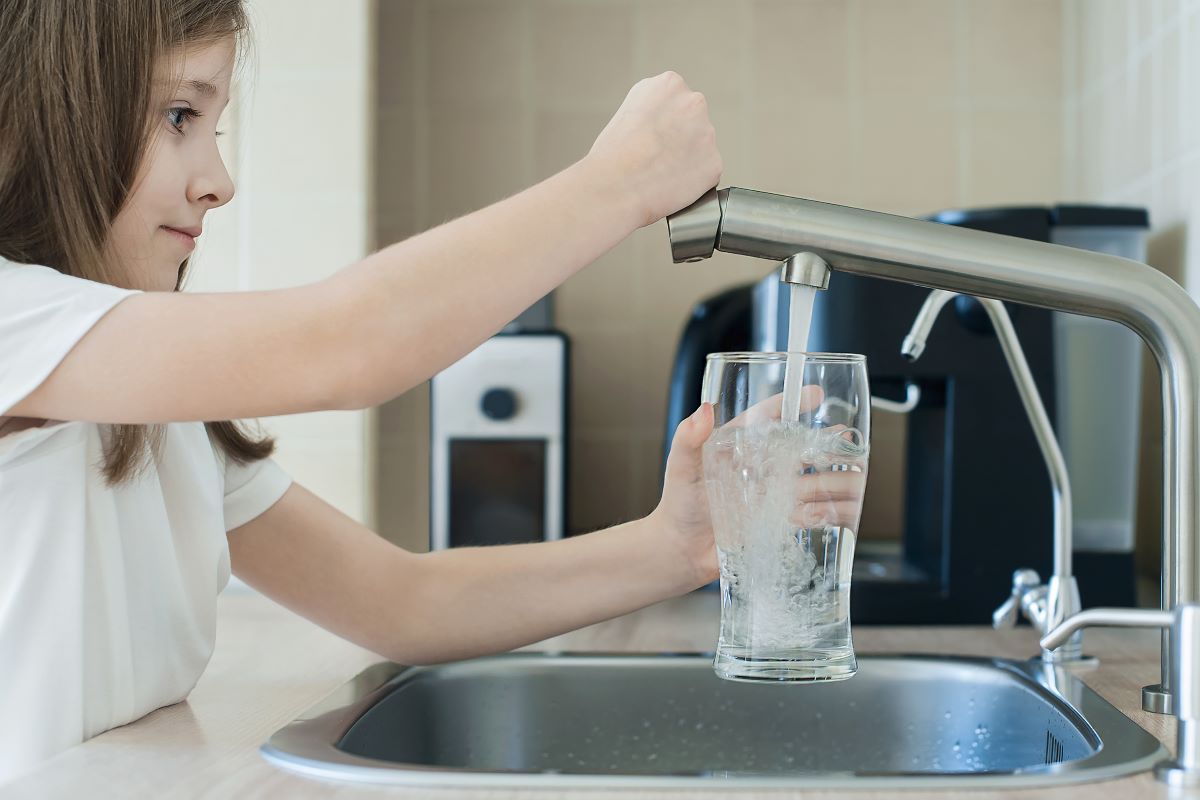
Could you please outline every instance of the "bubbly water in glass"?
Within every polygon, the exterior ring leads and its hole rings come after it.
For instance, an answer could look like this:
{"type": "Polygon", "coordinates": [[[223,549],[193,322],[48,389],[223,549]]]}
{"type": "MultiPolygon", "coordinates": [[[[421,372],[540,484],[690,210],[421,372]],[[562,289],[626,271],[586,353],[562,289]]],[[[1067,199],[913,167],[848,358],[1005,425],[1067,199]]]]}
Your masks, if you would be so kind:
{"type": "Polygon", "coordinates": [[[705,374],[703,399],[714,403],[718,425],[703,447],[704,472],[720,565],[722,601],[721,626],[713,668],[721,678],[758,681],[815,681],[848,679],[857,669],[851,639],[849,614],[851,572],[867,466],[870,400],[863,356],[806,352],[816,288],[792,284],[790,294],[787,353],[710,353],[705,374]]]}
{"type": "Polygon", "coordinates": [[[858,431],[840,426],[815,428],[783,420],[750,426],[726,426],[716,432],[703,447],[704,467],[721,570],[722,615],[716,670],[725,678],[807,681],[848,678],[856,669],[850,635],[849,590],[861,496],[838,505],[839,489],[832,484],[836,473],[860,473],[864,482],[869,448],[858,431]]]}

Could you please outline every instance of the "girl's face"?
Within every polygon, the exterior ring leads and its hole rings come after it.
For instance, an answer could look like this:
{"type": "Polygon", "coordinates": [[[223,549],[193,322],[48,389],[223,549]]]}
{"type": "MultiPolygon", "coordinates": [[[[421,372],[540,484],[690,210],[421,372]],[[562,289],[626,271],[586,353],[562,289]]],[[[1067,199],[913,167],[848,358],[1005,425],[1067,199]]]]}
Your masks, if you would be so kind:
{"type": "Polygon", "coordinates": [[[114,221],[106,247],[125,270],[131,287],[154,291],[174,291],[181,265],[193,251],[207,212],[230,201],[235,189],[217,149],[217,121],[228,101],[235,49],[235,42],[231,39],[183,53],[180,64],[182,79],[164,108],[157,110],[150,143],[131,192],[114,221]]]}

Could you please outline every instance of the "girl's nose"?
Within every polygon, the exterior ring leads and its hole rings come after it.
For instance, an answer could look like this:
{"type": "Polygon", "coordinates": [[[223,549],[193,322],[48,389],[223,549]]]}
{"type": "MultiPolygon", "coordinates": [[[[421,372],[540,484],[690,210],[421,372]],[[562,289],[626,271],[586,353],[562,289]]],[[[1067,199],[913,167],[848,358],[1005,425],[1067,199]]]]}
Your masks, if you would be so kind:
{"type": "Polygon", "coordinates": [[[234,194],[234,184],[215,144],[211,149],[211,155],[202,169],[195,176],[189,188],[189,200],[206,204],[213,209],[229,202],[234,194]]]}

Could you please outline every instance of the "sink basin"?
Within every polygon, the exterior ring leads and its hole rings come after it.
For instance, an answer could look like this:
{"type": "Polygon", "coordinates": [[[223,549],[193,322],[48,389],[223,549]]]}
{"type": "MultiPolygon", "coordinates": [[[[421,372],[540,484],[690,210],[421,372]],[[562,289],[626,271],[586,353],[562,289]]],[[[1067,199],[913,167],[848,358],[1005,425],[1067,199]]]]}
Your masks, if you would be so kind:
{"type": "Polygon", "coordinates": [[[736,683],[715,678],[708,654],[627,655],[515,653],[432,667],[375,664],[269,739],[261,753],[275,765],[314,777],[396,784],[547,787],[582,786],[698,787],[713,786],[861,787],[868,784],[921,787],[1046,785],[1111,778],[1147,769],[1167,754],[1159,742],[1065,670],[1036,662],[916,656],[859,657],[859,674],[843,682],[799,685],[736,683]]]}

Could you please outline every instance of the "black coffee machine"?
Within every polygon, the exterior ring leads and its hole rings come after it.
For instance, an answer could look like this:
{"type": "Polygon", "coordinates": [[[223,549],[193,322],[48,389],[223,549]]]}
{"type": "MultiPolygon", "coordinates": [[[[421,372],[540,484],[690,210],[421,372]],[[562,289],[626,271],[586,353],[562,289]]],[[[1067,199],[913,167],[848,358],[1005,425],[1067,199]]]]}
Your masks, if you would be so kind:
{"type": "MultiPolygon", "coordinates": [[[[914,383],[920,390],[920,402],[906,414],[906,448],[893,456],[904,464],[902,528],[894,541],[875,543],[861,530],[852,587],[853,621],[868,624],[976,624],[990,622],[993,610],[1009,596],[1014,568],[1031,567],[1048,579],[1052,560],[1052,493],[1044,461],[988,317],[977,300],[961,296],[941,313],[919,361],[909,363],[899,349],[929,291],[920,287],[837,272],[815,301],[809,345],[812,351],[865,353],[873,395],[900,402],[914,383]]],[[[732,289],[698,304],[684,329],[671,378],[664,462],[673,429],[698,403],[705,353],[721,350],[785,350],[787,309],[775,274],[756,283],[732,289]]],[[[945,211],[929,220],[1049,242],[1057,225],[1146,228],[1145,210],[1074,206],[945,211]]],[[[1136,601],[1132,545],[1123,550],[1074,551],[1074,567],[1084,606],[1130,606],[1136,601]]],[[[1052,423],[1056,426],[1055,327],[1052,311],[1006,303],[1052,423]]],[[[873,442],[872,462],[881,452],[873,442]]]]}

